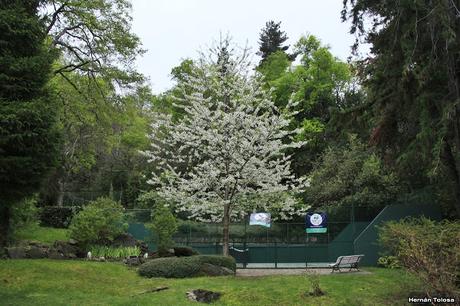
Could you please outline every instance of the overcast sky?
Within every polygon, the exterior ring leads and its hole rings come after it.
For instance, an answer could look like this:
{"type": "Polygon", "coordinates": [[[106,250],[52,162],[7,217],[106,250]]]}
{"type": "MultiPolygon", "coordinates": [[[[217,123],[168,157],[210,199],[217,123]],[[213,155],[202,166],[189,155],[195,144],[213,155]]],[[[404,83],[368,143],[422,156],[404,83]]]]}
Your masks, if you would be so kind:
{"type": "Polygon", "coordinates": [[[150,78],[150,82],[154,93],[159,93],[171,87],[170,71],[184,59],[197,57],[197,50],[206,48],[215,40],[219,38],[220,33],[229,33],[232,37],[234,42],[242,46],[247,42],[253,53],[258,51],[258,40],[260,31],[268,20],[281,21],[281,29],[286,32],[289,38],[288,44],[293,45],[302,34],[309,33],[319,37],[322,42],[330,46],[333,54],[345,61],[350,54],[350,48],[355,38],[349,34],[349,25],[341,22],[340,17],[342,6],[342,0],[277,0],[132,0],[133,6],[133,30],[140,38],[147,52],[137,63],[139,70],[150,78]]]}

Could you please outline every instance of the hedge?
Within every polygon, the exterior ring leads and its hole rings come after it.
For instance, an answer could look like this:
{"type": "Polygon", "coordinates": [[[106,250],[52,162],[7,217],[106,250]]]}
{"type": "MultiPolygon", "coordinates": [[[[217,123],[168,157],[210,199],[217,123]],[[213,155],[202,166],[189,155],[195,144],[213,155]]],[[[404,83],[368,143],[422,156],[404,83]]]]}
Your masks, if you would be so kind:
{"type": "Polygon", "coordinates": [[[198,256],[182,257],[173,257],[154,259],[140,266],[139,273],[141,276],[150,277],[181,278],[199,276],[204,264],[209,264],[227,268],[235,272],[236,270],[236,263],[234,258],[214,255],[196,255],[198,256]]]}

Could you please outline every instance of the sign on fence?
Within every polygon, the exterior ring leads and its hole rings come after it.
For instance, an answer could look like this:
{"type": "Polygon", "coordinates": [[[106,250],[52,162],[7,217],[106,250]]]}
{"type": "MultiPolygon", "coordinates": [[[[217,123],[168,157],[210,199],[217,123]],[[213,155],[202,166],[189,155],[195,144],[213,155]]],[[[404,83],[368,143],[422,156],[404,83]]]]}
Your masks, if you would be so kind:
{"type": "Polygon", "coordinates": [[[270,227],[271,223],[271,217],[270,213],[252,213],[250,216],[250,220],[249,225],[259,225],[267,227],[270,227]]]}
{"type": "Polygon", "coordinates": [[[327,231],[327,217],[326,213],[308,213],[306,216],[306,233],[326,233],[327,231]]]}

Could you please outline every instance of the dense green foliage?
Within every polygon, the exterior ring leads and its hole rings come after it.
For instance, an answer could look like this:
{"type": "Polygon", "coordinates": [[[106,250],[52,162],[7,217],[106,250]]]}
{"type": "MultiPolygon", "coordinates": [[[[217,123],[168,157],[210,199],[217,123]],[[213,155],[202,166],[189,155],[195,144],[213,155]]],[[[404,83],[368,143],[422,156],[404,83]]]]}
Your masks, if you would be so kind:
{"type": "Polygon", "coordinates": [[[370,274],[344,273],[332,275],[320,275],[321,288],[328,294],[319,298],[303,297],[303,293],[309,289],[309,282],[304,275],[253,277],[205,277],[176,279],[154,278],[147,279],[139,276],[135,270],[129,269],[118,263],[103,263],[84,261],[27,260],[0,261],[0,273],[3,283],[0,287],[0,299],[14,305],[89,305],[93,304],[104,305],[197,305],[197,302],[189,301],[185,294],[191,289],[200,288],[224,293],[220,299],[212,305],[303,305],[307,306],[328,305],[346,306],[353,305],[383,305],[387,304],[398,305],[407,305],[407,293],[421,290],[420,283],[402,270],[376,269],[369,269],[370,274]],[[159,286],[168,286],[169,290],[153,293],[147,292],[159,286]]]}
{"type": "Polygon", "coordinates": [[[55,163],[59,144],[59,134],[56,124],[58,108],[51,90],[47,86],[56,52],[49,52],[45,44],[46,37],[45,26],[38,16],[38,1],[21,1],[5,1],[0,8],[0,158],[0,188],[2,192],[0,204],[0,246],[5,244],[8,237],[10,207],[38,190],[45,175],[55,163]]]}
{"type": "Polygon", "coordinates": [[[152,222],[147,228],[151,229],[155,237],[155,240],[159,254],[161,255],[165,253],[174,246],[174,242],[172,239],[172,237],[177,230],[177,222],[169,207],[166,206],[159,203],[153,211],[152,222]]]}
{"type": "Polygon", "coordinates": [[[195,255],[197,256],[181,257],[173,257],[154,259],[142,265],[139,269],[140,276],[151,277],[180,278],[201,276],[201,270],[204,263],[227,268],[233,271],[236,271],[236,265],[235,260],[231,257],[208,255],[195,255]]]}
{"type": "Polygon", "coordinates": [[[53,206],[51,207],[41,207],[39,211],[40,211],[39,216],[40,225],[48,227],[61,228],[68,228],[75,214],[79,212],[82,208],[77,206],[69,207],[59,207],[53,206]]]}
{"type": "Polygon", "coordinates": [[[401,265],[420,278],[425,286],[426,295],[440,294],[447,297],[454,297],[458,300],[460,297],[460,291],[458,286],[458,282],[460,275],[460,222],[453,222],[445,221],[438,223],[425,218],[419,219],[411,219],[398,222],[393,221],[386,224],[380,229],[379,236],[380,242],[387,251],[392,255],[396,256],[401,265]]]}
{"type": "Polygon", "coordinates": [[[390,172],[383,164],[376,154],[372,152],[354,136],[352,134],[347,145],[343,147],[331,148],[327,149],[320,161],[311,173],[311,179],[310,186],[306,192],[306,196],[310,204],[315,207],[351,205],[353,204],[361,209],[370,208],[378,211],[386,205],[395,200],[399,192],[398,181],[395,175],[390,172]]]}
{"type": "Polygon", "coordinates": [[[360,75],[368,94],[368,107],[362,109],[365,117],[370,117],[373,126],[371,140],[379,148],[385,160],[394,165],[408,190],[413,190],[435,185],[441,201],[446,204],[460,216],[460,106],[458,102],[460,98],[460,21],[458,14],[460,5],[459,1],[427,1],[423,0],[401,1],[348,0],[344,2],[343,18],[352,21],[351,32],[372,45],[372,54],[360,64],[360,75]]]}
{"type": "Polygon", "coordinates": [[[91,202],[86,206],[73,218],[69,229],[71,238],[75,239],[84,245],[93,244],[99,242],[104,243],[108,241],[112,241],[116,236],[122,233],[126,230],[123,223],[123,207],[118,203],[108,198],[100,198],[91,202]]]}
{"type": "Polygon", "coordinates": [[[328,47],[321,44],[320,40],[312,35],[301,37],[295,45],[295,53],[300,59],[300,65],[292,66],[289,57],[284,53],[279,51],[271,54],[258,69],[265,78],[267,88],[272,88],[273,99],[278,107],[284,109],[290,100],[296,101],[297,105],[294,109],[298,112],[294,117],[291,124],[291,129],[301,129],[302,133],[298,136],[298,140],[308,141],[305,146],[292,150],[293,157],[292,168],[297,175],[304,175],[310,172],[315,162],[327,147],[344,141],[343,133],[338,133],[339,128],[333,119],[333,112],[341,111],[362,103],[361,94],[355,85],[351,67],[346,63],[333,56],[328,47]]]}

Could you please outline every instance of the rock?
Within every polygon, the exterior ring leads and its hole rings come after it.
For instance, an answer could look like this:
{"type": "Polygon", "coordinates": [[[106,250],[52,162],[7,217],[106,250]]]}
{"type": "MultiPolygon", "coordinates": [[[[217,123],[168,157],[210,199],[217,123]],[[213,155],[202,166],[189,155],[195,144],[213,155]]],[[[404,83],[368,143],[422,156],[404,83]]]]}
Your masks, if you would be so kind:
{"type": "Polygon", "coordinates": [[[221,293],[219,292],[215,292],[207,290],[201,289],[196,289],[186,293],[187,298],[190,300],[205,303],[210,303],[215,301],[219,299],[221,295],[221,293]]]}
{"type": "Polygon", "coordinates": [[[124,262],[126,265],[131,266],[138,266],[145,262],[144,261],[143,258],[135,256],[131,256],[131,257],[125,259],[124,262]]]}
{"type": "Polygon", "coordinates": [[[50,249],[48,252],[48,258],[53,259],[57,259],[57,260],[61,259],[65,259],[64,255],[56,250],[54,249],[50,249]]]}
{"type": "Polygon", "coordinates": [[[47,254],[48,248],[46,248],[39,246],[31,246],[27,252],[28,257],[33,259],[37,259],[46,258],[47,256],[47,254]]]}
{"type": "Polygon", "coordinates": [[[112,246],[117,247],[135,247],[137,244],[137,240],[130,234],[121,234],[115,238],[111,244],[112,246]]]}
{"type": "Polygon", "coordinates": [[[20,259],[27,258],[26,251],[27,253],[27,248],[25,247],[8,247],[10,248],[6,248],[7,254],[9,258],[14,259],[20,259]]]}
{"type": "Polygon", "coordinates": [[[218,266],[207,263],[205,263],[201,265],[199,273],[200,275],[211,276],[219,276],[234,275],[233,271],[225,267],[218,266]]]}
{"type": "Polygon", "coordinates": [[[71,245],[78,245],[79,242],[77,240],[73,239],[69,239],[68,243],[71,245]]]}
{"type": "Polygon", "coordinates": [[[53,246],[55,250],[63,255],[63,257],[68,258],[77,258],[77,254],[81,252],[77,246],[65,241],[55,241],[54,245],[53,246]]]}

